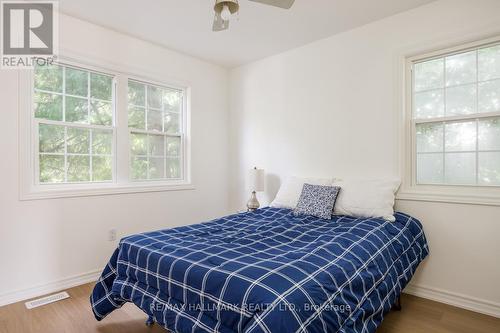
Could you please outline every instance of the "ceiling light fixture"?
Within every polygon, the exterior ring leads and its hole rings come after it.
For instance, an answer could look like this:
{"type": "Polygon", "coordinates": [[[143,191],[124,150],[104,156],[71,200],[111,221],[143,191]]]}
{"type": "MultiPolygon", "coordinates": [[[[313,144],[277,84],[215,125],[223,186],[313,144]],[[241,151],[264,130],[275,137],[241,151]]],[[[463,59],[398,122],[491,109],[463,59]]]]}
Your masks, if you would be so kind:
{"type": "Polygon", "coordinates": [[[237,0],[216,0],[214,7],[215,16],[213,26],[213,31],[217,31],[226,30],[229,26],[229,22],[233,14],[237,13],[239,9],[239,5],[237,0]]]}
{"type": "MultiPolygon", "coordinates": [[[[230,20],[233,14],[237,13],[239,10],[239,5],[238,0],[215,0],[214,10],[215,14],[214,18],[213,27],[213,31],[220,31],[228,29],[230,20]]],[[[288,9],[292,6],[295,0],[249,0],[251,1],[268,5],[281,8],[288,9]]]]}

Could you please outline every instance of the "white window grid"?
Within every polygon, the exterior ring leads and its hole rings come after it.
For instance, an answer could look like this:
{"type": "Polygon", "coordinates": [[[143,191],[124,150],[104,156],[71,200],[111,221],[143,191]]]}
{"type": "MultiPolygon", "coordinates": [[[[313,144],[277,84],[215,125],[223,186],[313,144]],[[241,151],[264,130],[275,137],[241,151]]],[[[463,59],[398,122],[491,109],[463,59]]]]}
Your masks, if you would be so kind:
{"type": "MultiPolygon", "coordinates": [[[[32,117],[34,124],[34,143],[35,148],[34,165],[34,177],[36,185],[42,185],[92,183],[110,183],[115,182],[116,176],[116,164],[114,156],[116,156],[116,129],[115,125],[116,113],[115,107],[116,103],[116,80],[115,76],[107,73],[100,72],[62,63],[55,64],[62,68],[62,92],[55,92],[48,90],[35,88],[34,77],[32,81],[32,91],[61,96],[62,100],[62,121],[50,120],[36,117],[34,108],[32,108],[32,117]],[[39,151],[39,132],[40,124],[53,125],[64,127],[64,153],[45,153],[39,151]],[[51,182],[40,182],[40,155],[64,156],[64,181],[55,183],[51,182]],[[89,154],[67,153],[68,128],[89,129],[89,154]],[[87,97],[66,93],[66,68],[71,68],[87,72],[87,97]],[[111,101],[99,99],[91,96],[90,77],[91,73],[109,76],[113,78],[112,89],[112,97],[111,101]],[[68,181],[68,156],[89,156],[89,181],[68,181]],[[84,123],[66,122],[66,97],[73,97],[87,100],[87,116],[88,124],[84,123]],[[91,114],[91,101],[111,103],[112,121],[112,126],[90,124],[91,114]],[[111,155],[105,154],[94,154],[92,150],[93,148],[93,130],[112,131],[112,148],[111,155]],[[112,162],[112,179],[105,181],[93,181],[93,157],[110,157],[112,162]]],[[[34,93],[33,95],[32,105],[34,105],[34,93]]]]}
{"type": "Polygon", "coordinates": [[[500,185],[492,184],[480,184],[479,179],[479,153],[493,153],[500,152],[500,150],[491,150],[479,149],[479,124],[480,120],[500,119],[500,110],[489,112],[479,112],[479,85],[483,83],[498,81],[500,82],[500,78],[496,78],[479,81],[479,58],[478,54],[479,50],[500,45],[500,42],[495,42],[453,52],[446,53],[431,57],[420,59],[412,63],[411,71],[412,75],[411,86],[411,91],[412,105],[411,112],[413,147],[413,170],[415,171],[413,177],[415,184],[420,185],[466,186],[483,187],[500,187],[500,185]],[[443,117],[427,118],[415,118],[415,104],[414,97],[416,92],[415,87],[414,65],[420,63],[443,58],[443,87],[419,90],[418,93],[423,93],[433,91],[441,91],[443,96],[443,106],[445,115],[443,117]],[[475,51],[476,67],[476,78],[474,82],[450,85],[446,86],[446,65],[447,57],[458,54],[465,53],[475,51]],[[459,184],[446,182],[446,155],[455,153],[475,153],[475,184],[459,184]],[[460,115],[446,116],[446,100],[447,98],[446,89],[471,85],[475,85],[476,97],[476,113],[460,115]],[[469,122],[474,121],[476,127],[475,150],[446,151],[446,124],[469,122]],[[442,151],[430,152],[417,152],[416,129],[418,124],[441,124],[443,133],[442,151]],[[442,182],[430,183],[432,182],[417,182],[417,155],[429,155],[433,154],[441,154],[443,158],[443,169],[442,182]]]}
{"type": "Polygon", "coordinates": [[[136,105],[128,102],[128,109],[133,108],[139,108],[144,109],[144,119],[145,129],[129,128],[129,143],[131,140],[131,135],[136,134],[141,134],[146,136],[146,154],[130,154],[129,171],[130,175],[133,175],[132,162],[134,158],[145,158],[148,166],[146,174],[146,178],[142,178],[134,179],[130,177],[132,181],[145,181],[168,180],[180,180],[184,179],[184,151],[185,145],[184,130],[183,126],[184,122],[182,110],[186,108],[186,96],[185,91],[170,87],[151,83],[134,79],[129,79],[128,82],[134,82],[144,86],[144,105],[136,105]],[[177,112],[170,110],[166,110],[163,103],[160,108],[156,108],[149,106],[148,97],[148,87],[153,87],[165,90],[173,91],[181,95],[180,108],[177,112]],[[166,121],[164,115],[166,113],[172,113],[178,115],[179,128],[179,132],[175,133],[171,133],[165,132],[165,125],[166,121]],[[149,130],[148,115],[149,111],[162,112],[162,131],[154,130],[149,130]],[[163,136],[163,155],[159,156],[150,154],[150,136],[163,136]],[[163,158],[163,177],[159,178],[151,178],[150,169],[150,163],[153,158],[163,158]],[[179,141],[179,156],[169,156],[167,153],[167,144],[169,138],[177,138],[179,141]],[[168,159],[174,159],[179,161],[179,177],[167,177],[168,159]]]}

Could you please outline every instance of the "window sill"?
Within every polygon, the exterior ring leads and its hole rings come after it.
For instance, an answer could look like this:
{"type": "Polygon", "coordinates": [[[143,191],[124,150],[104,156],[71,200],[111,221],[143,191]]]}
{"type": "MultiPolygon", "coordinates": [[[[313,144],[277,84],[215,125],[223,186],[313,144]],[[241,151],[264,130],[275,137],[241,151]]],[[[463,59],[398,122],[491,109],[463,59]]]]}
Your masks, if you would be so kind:
{"type": "Polygon", "coordinates": [[[173,191],[194,190],[195,186],[190,183],[174,183],[176,184],[160,183],[155,184],[140,182],[142,183],[118,184],[97,184],[63,185],[61,188],[53,186],[38,186],[26,191],[21,191],[20,196],[20,201],[77,197],[100,196],[108,195],[129,194],[137,193],[158,192],[173,191]]]}
{"type": "Polygon", "coordinates": [[[420,201],[433,202],[450,203],[475,205],[500,206],[500,188],[465,187],[459,186],[455,187],[443,186],[426,186],[420,189],[417,185],[409,188],[401,188],[396,197],[396,200],[405,201],[420,201]]]}

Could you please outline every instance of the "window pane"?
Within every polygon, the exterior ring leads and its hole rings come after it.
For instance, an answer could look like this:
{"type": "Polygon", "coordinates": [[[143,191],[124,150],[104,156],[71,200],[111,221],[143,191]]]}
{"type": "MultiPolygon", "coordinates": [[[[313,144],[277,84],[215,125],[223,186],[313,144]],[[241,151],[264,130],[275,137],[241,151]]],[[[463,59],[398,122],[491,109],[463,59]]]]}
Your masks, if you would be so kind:
{"type": "Polygon", "coordinates": [[[500,111],[500,80],[494,80],[494,81],[479,83],[479,112],[491,112],[500,111]]]}
{"type": "Polygon", "coordinates": [[[445,153],[445,180],[447,184],[465,185],[476,184],[476,153],[445,153]]]}
{"type": "Polygon", "coordinates": [[[172,157],[176,156],[180,156],[180,151],[181,141],[180,137],[167,137],[167,156],[172,157]]]}
{"type": "Polygon", "coordinates": [[[94,73],[90,73],[90,77],[91,97],[103,100],[110,101],[112,100],[112,77],[105,75],[94,73]]]}
{"type": "Polygon", "coordinates": [[[148,86],[148,107],[159,109],[161,108],[161,104],[162,94],[161,90],[157,87],[152,86],[148,86]]]}
{"type": "Polygon", "coordinates": [[[45,90],[55,92],[62,93],[62,67],[53,65],[51,66],[36,66],[34,72],[34,81],[36,89],[45,90]]]}
{"type": "Polygon", "coordinates": [[[165,132],[175,134],[180,133],[180,114],[167,112],[166,114],[165,112],[165,132]]]}
{"type": "Polygon", "coordinates": [[[136,107],[129,107],[129,113],[128,124],[129,128],[141,129],[144,130],[145,128],[145,110],[144,108],[136,107]]]}
{"type": "Polygon", "coordinates": [[[132,178],[135,179],[147,179],[148,165],[148,163],[147,158],[143,157],[133,157],[132,160],[132,178]]]}
{"type": "Polygon", "coordinates": [[[456,123],[449,123],[445,125],[445,151],[476,151],[476,122],[458,122],[456,123]]]}
{"type": "Polygon", "coordinates": [[[84,123],[88,123],[88,104],[87,99],[66,96],[66,105],[65,114],[67,122],[84,123]]]}
{"type": "Polygon", "coordinates": [[[67,159],[68,162],[67,177],[68,182],[75,182],[90,181],[90,156],[68,156],[67,159]]]}
{"type": "Polygon", "coordinates": [[[153,134],[157,132],[167,132],[176,134],[180,132],[180,119],[183,102],[183,93],[178,90],[128,81],[128,127],[137,129],[146,130],[148,133],[131,133],[131,174],[133,179],[163,179],[171,174],[176,177],[180,177],[179,157],[181,148],[180,138],[171,138],[164,135],[153,134]],[[168,165],[165,154],[173,156],[172,165],[168,165]],[[164,174],[166,167],[168,175],[164,174]]]}
{"type": "Polygon", "coordinates": [[[180,92],[166,89],[163,92],[163,104],[164,110],[171,112],[175,112],[180,113],[181,111],[181,103],[182,97],[180,92]]]}
{"type": "Polygon", "coordinates": [[[147,153],[147,135],[143,134],[138,134],[132,133],[130,134],[131,142],[131,150],[132,154],[137,155],[146,155],[147,153]]]}
{"type": "Polygon", "coordinates": [[[149,135],[149,155],[156,156],[164,156],[164,139],[165,139],[163,135],[149,135]]]}
{"type": "Polygon", "coordinates": [[[417,175],[417,183],[428,184],[477,185],[500,185],[500,117],[481,118],[481,113],[489,113],[500,112],[500,44],[451,55],[413,65],[413,91],[412,98],[414,119],[431,119],[433,122],[425,123],[416,120],[415,131],[417,175]],[[440,117],[453,117],[452,120],[441,121],[440,117]],[[478,113],[478,119],[473,118],[478,113]]]}
{"type": "Polygon", "coordinates": [[[50,94],[46,93],[36,92],[34,98],[35,106],[34,104],[35,112],[35,117],[38,118],[51,120],[62,121],[62,96],[50,94]]]}
{"type": "Polygon", "coordinates": [[[64,182],[65,178],[65,167],[64,156],[60,155],[39,155],[39,177],[41,183],[57,183],[64,182]]]}
{"type": "Polygon", "coordinates": [[[67,67],[65,71],[66,79],[66,94],[76,95],[84,97],[88,97],[88,72],[80,70],[67,67]]]}
{"type": "Polygon", "coordinates": [[[39,123],[38,144],[39,154],[39,179],[41,183],[108,181],[113,179],[113,112],[112,106],[113,92],[113,77],[97,73],[93,73],[84,69],[61,65],[48,67],[35,67],[34,74],[34,105],[35,117],[61,123],[61,125],[39,123]],[[64,122],[107,126],[111,129],[91,129],[76,125],[64,126],[64,122]]]}
{"type": "Polygon", "coordinates": [[[417,154],[417,184],[438,184],[443,182],[443,154],[435,153],[437,154],[417,154]]]}
{"type": "Polygon", "coordinates": [[[482,185],[500,185],[500,152],[483,152],[479,154],[479,162],[478,160],[479,168],[479,183],[482,185]]]}
{"type": "Polygon", "coordinates": [[[67,128],[67,152],[71,154],[89,154],[90,140],[90,130],[86,129],[74,128],[67,128]]]}
{"type": "Polygon", "coordinates": [[[55,125],[39,124],[39,152],[52,153],[64,153],[64,145],[65,141],[64,136],[64,127],[55,125]]]}
{"type": "Polygon", "coordinates": [[[111,155],[112,153],[113,132],[110,130],[92,130],[92,153],[95,154],[111,155]]]}
{"type": "Polygon", "coordinates": [[[494,118],[496,119],[480,120],[479,123],[479,150],[500,150],[500,118],[494,118]]]}
{"type": "Polygon", "coordinates": [[[500,45],[497,46],[481,49],[478,52],[479,77],[480,81],[488,80],[498,78],[500,78],[500,45]]]}
{"type": "Polygon", "coordinates": [[[144,85],[137,82],[132,81],[128,81],[128,103],[133,105],[140,106],[145,106],[145,87],[144,85]]]}
{"type": "Polygon", "coordinates": [[[415,91],[419,91],[438,88],[442,88],[444,85],[444,58],[434,60],[421,63],[415,64],[414,68],[415,78],[414,83],[414,87],[415,91]]]}
{"type": "Polygon", "coordinates": [[[181,177],[180,168],[180,159],[178,158],[167,158],[167,178],[179,178],[181,177]]]}
{"type": "Polygon", "coordinates": [[[93,156],[92,159],[92,175],[93,181],[112,181],[112,162],[111,157],[93,156]]]}
{"type": "Polygon", "coordinates": [[[477,105],[476,96],[476,85],[474,84],[472,85],[468,85],[449,88],[446,89],[446,116],[469,114],[476,113],[476,103],[477,105]]]}
{"type": "Polygon", "coordinates": [[[476,51],[469,52],[455,55],[446,58],[446,86],[458,85],[461,84],[475,82],[477,78],[476,69],[476,51]]]}
{"type": "Polygon", "coordinates": [[[444,117],[444,105],[443,90],[434,90],[426,92],[418,93],[414,94],[415,100],[415,113],[414,117],[417,119],[433,118],[438,117],[444,117]]]}
{"type": "Polygon", "coordinates": [[[164,175],[164,162],[165,164],[164,158],[150,158],[149,163],[149,179],[160,179],[165,178],[164,175]]]}
{"type": "Polygon", "coordinates": [[[112,106],[110,102],[105,102],[92,100],[91,102],[90,119],[90,123],[94,125],[98,125],[111,126],[112,124],[112,106]]]}
{"type": "Polygon", "coordinates": [[[417,152],[443,152],[443,124],[441,123],[439,124],[417,124],[416,128],[417,144],[417,152]]]}
{"type": "Polygon", "coordinates": [[[152,110],[148,110],[148,114],[147,118],[148,123],[147,124],[148,130],[153,130],[160,131],[160,133],[163,129],[162,118],[162,112],[160,111],[152,110]]]}

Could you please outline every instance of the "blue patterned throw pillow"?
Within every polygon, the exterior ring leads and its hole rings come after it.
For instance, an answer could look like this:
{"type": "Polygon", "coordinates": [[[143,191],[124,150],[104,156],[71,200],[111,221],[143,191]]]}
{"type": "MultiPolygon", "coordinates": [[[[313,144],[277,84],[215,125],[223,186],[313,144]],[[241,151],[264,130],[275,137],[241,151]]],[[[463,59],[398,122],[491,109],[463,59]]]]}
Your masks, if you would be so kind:
{"type": "Polygon", "coordinates": [[[318,185],[304,184],[298,203],[294,211],[294,216],[303,215],[310,215],[325,219],[331,219],[335,202],[339,193],[341,188],[336,186],[328,186],[318,185]]]}

